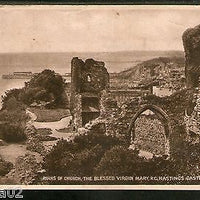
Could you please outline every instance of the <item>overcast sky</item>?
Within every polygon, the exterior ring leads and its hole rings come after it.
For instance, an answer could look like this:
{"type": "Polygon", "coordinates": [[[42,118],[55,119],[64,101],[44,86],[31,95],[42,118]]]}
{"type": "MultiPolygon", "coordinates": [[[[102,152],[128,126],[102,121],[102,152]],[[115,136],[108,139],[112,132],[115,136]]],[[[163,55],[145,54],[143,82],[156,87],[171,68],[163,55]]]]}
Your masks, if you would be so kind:
{"type": "Polygon", "coordinates": [[[129,7],[115,6],[65,6],[53,6],[49,7],[41,6],[33,7],[35,6],[9,7],[0,7],[0,52],[67,52],[71,51],[82,52],[100,52],[130,50],[183,50],[181,37],[183,32],[188,28],[200,24],[200,7],[193,8],[185,6],[183,8],[171,6],[166,9],[164,6],[155,7],[127,6],[129,7]]]}

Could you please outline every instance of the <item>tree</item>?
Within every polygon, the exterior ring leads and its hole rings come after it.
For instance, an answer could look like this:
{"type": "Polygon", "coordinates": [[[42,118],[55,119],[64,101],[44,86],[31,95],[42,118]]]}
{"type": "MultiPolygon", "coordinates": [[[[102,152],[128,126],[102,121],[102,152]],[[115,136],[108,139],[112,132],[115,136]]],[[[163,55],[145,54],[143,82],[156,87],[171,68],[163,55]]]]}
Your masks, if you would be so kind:
{"type": "MultiPolygon", "coordinates": [[[[63,100],[65,85],[64,81],[61,75],[57,74],[54,71],[46,69],[40,73],[32,78],[27,84],[26,89],[27,92],[26,93],[33,89],[37,88],[37,92],[34,93],[31,102],[32,102],[35,100],[47,101],[52,102],[50,101],[55,101],[52,103],[56,106],[62,106],[59,104],[63,104],[64,102],[63,100]]],[[[33,93],[30,93],[30,97],[32,94],[33,93]]]]}
{"type": "Polygon", "coordinates": [[[9,99],[15,98],[16,100],[29,106],[30,105],[34,102],[38,102],[43,101],[49,103],[49,108],[58,107],[66,107],[68,103],[67,98],[65,92],[65,84],[64,80],[61,75],[58,74],[51,70],[45,69],[45,70],[38,74],[33,77],[30,81],[25,83],[25,87],[21,89],[14,89],[7,91],[5,95],[2,98],[2,108],[5,109],[6,107],[6,103],[7,103],[9,99]]]}

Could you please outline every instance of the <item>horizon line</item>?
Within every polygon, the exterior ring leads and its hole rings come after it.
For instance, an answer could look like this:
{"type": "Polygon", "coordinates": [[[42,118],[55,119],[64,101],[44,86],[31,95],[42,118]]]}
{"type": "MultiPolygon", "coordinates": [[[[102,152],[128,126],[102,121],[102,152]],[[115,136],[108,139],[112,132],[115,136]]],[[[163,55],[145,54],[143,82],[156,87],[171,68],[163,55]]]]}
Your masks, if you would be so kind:
{"type": "Polygon", "coordinates": [[[184,52],[184,50],[176,50],[172,49],[170,50],[127,50],[111,51],[87,51],[89,52],[85,51],[59,51],[61,52],[57,51],[32,51],[34,52],[29,51],[19,52],[21,51],[17,52],[18,51],[14,52],[0,52],[0,54],[13,54],[28,53],[28,54],[35,53],[112,53],[127,52],[135,52],[133,51],[138,52],[166,52],[175,51],[184,52]]]}

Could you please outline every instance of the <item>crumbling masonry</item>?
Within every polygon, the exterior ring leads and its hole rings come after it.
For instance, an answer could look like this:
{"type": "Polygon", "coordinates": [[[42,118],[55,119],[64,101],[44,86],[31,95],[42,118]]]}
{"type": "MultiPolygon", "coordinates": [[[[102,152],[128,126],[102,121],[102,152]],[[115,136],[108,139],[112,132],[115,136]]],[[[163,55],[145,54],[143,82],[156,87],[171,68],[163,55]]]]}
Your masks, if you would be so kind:
{"type": "Polygon", "coordinates": [[[183,35],[183,43],[185,51],[185,55],[186,61],[185,65],[186,81],[187,88],[190,88],[194,90],[193,100],[188,107],[185,112],[185,116],[186,130],[188,134],[188,136],[192,136],[194,139],[194,135],[196,135],[196,142],[200,141],[199,135],[200,137],[200,81],[199,83],[200,77],[200,25],[197,26],[186,30],[183,35]]]}
{"type": "Polygon", "coordinates": [[[100,108],[100,104],[101,96],[102,92],[106,90],[109,86],[109,75],[105,66],[104,62],[96,61],[92,59],[87,59],[85,62],[78,58],[79,57],[74,57],[71,62],[71,90],[70,105],[70,109],[72,116],[72,124],[74,131],[81,127],[82,127],[87,123],[92,120],[100,116],[101,109],[100,108]]]}
{"type": "Polygon", "coordinates": [[[186,80],[186,84],[188,88],[198,87],[198,81],[200,74],[200,25],[197,26],[186,30],[183,34],[183,42],[185,53],[185,68],[186,80]]]}

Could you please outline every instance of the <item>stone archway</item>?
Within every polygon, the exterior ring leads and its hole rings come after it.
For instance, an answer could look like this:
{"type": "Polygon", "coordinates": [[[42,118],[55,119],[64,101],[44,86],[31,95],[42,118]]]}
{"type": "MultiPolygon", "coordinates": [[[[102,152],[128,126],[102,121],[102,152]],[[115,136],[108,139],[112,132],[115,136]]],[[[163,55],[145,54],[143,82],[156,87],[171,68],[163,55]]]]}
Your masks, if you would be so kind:
{"type": "Polygon", "coordinates": [[[135,124],[136,120],[140,117],[141,114],[147,110],[149,110],[153,112],[161,122],[164,128],[165,146],[165,155],[167,155],[169,156],[170,149],[169,146],[169,138],[171,130],[170,126],[169,119],[168,115],[159,107],[155,105],[150,104],[146,104],[148,105],[145,105],[137,111],[131,120],[129,127],[128,134],[131,142],[129,143],[133,144],[136,136],[135,131],[135,124]]]}

